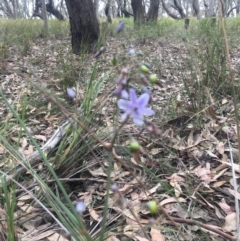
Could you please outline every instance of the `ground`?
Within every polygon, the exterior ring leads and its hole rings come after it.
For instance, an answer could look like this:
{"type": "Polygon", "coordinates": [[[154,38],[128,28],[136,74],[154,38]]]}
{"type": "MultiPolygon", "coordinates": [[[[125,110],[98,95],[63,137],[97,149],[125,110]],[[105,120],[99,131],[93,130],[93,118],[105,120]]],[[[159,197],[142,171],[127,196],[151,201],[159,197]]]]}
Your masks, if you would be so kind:
{"type": "MultiPolygon", "coordinates": [[[[187,31],[180,27],[178,32],[168,27],[170,33],[142,30],[138,35],[132,33],[132,28],[128,26],[123,33],[117,35],[113,28],[109,30],[105,46],[107,50],[96,59],[91,53],[77,56],[71,54],[70,36],[38,38],[28,42],[20,51],[18,46],[8,45],[7,54],[1,58],[1,90],[6,99],[0,98],[0,112],[2,117],[0,121],[1,133],[6,142],[1,139],[0,150],[1,166],[4,172],[16,173],[18,169],[14,169],[18,165],[27,166],[17,153],[26,158],[37,151],[34,145],[14,114],[9,108],[6,101],[13,107],[34,139],[41,147],[50,139],[59,127],[78,112],[77,107],[81,106],[83,112],[78,120],[84,122],[89,131],[78,129],[77,135],[69,134],[51,152],[47,153],[47,159],[57,174],[74,206],[79,200],[84,201],[87,208],[82,217],[87,229],[94,241],[99,237],[104,208],[104,201],[108,191],[108,180],[118,185],[118,192],[110,191],[105,225],[108,232],[108,240],[215,240],[236,240],[236,218],[235,201],[239,202],[240,196],[239,189],[235,193],[233,171],[238,179],[240,173],[237,127],[234,110],[234,102],[232,91],[229,84],[231,80],[229,72],[233,71],[235,82],[235,95],[238,100],[239,64],[238,38],[234,35],[229,37],[230,54],[232,70],[227,66],[224,49],[224,39],[219,37],[221,33],[216,30],[210,40],[207,34],[200,33],[201,27],[187,31]],[[152,96],[151,108],[157,113],[151,119],[159,129],[159,134],[155,136],[140,128],[135,126],[131,120],[121,129],[116,139],[112,159],[102,145],[95,140],[92,133],[100,138],[104,143],[110,142],[114,131],[114,126],[119,125],[119,115],[115,116],[116,100],[112,95],[122,68],[128,67],[128,74],[139,96],[141,92],[139,81],[139,65],[145,64],[150,65],[150,72],[157,74],[160,84],[147,86],[152,96]],[[139,141],[143,150],[138,158],[128,150],[129,140],[133,137],[139,141]],[[68,87],[73,88],[77,97],[72,101],[65,92],[68,87]],[[148,202],[153,200],[157,203],[157,211],[152,212],[147,206],[148,202]],[[135,50],[135,56],[127,55],[130,48],[135,50]],[[112,59],[116,55],[117,65],[112,65],[112,59]]],[[[34,196],[56,215],[56,210],[51,209],[51,204],[47,203],[37,178],[32,174],[29,168],[17,180],[23,187],[17,186],[13,189],[16,194],[15,223],[15,231],[20,240],[70,240],[68,234],[60,229],[56,221],[33,197],[34,196]]],[[[56,194],[61,193],[60,189],[46,165],[41,159],[32,168],[56,194]]],[[[4,205],[0,208],[2,221],[6,218],[4,205]]],[[[67,200],[60,194],[59,199],[67,206],[67,200]]],[[[7,222],[2,222],[3,230],[7,230],[7,222]]]]}

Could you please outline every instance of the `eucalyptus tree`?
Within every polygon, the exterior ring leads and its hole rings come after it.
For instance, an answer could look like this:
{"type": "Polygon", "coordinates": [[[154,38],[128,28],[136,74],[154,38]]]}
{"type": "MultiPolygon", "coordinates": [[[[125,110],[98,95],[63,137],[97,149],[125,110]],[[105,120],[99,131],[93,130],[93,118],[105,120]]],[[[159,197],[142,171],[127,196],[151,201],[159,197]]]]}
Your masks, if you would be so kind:
{"type": "Polygon", "coordinates": [[[131,0],[131,4],[133,12],[134,18],[134,24],[138,26],[145,23],[145,8],[143,0],[131,0]]]}
{"type": "Polygon", "coordinates": [[[65,0],[68,11],[70,23],[71,33],[71,41],[73,53],[78,54],[85,50],[91,51],[95,51],[99,35],[99,23],[96,14],[95,8],[92,0],[65,0]]]}
{"type": "Polygon", "coordinates": [[[160,2],[160,0],[150,0],[150,4],[147,16],[147,20],[151,22],[157,21],[159,8],[160,2]]]}

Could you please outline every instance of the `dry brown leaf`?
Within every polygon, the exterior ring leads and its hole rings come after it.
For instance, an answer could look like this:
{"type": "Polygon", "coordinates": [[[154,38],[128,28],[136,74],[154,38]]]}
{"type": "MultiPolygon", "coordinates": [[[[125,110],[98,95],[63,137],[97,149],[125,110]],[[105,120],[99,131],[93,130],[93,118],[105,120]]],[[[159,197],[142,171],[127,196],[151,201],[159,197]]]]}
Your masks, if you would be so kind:
{"type": "Polygon", "coordinates": [[[217,174],[213,176],[215,177],[212,178],[212,181],[215,181],[216,180],[224,174],[228,169],[227,168],[222,170],[217,174]]]}
{"type": "Polygon", "coordinates": [[[161,234],[160,230],[159,230],[152,228],[151,229],[150,234],[152,238],[152,241],[165,241],[165,237],[161,234]]]}
{"type": "Polygon", "coordinates": [[[214,110],[212,106],[209,106],[207,109],[208,114],[210,115],[212,119],[217,120],[217,118],[214,110]]]}
{"type": "Polygon", "coordinates": [[[218,204],[225,213],[226,214],[228,215],[229,214],[233,213],[232,209],[226,202],[224,198],[222,198],[221,202],[218,203],[218,204]]]}
{"type": "Polygon", "coordinates": [[[96,221],[100,222],[102,218],[100,217],[94,209],[89,209],[89,213],[92,218],[96,221]]]}
{"type": "Polygon", "coordinates": [[[161,204],[159,205],[163,206],[170,203],[181,202],[185,202],[187,201],[183,198],[179,198],[177,199],[173,197],[168,197],[170,198],[165,199],[159,203],[161,204]]]}
{"type": "Polygon", "coordinates": [[[232,213],[228,215],[225,218],[225,223],[223,227],[222,227],[224,231],[228,232],[235,231],[237,227],[236,218],[236,213],[232,213]]]}
{"type": "Polygon", "coordinates": [[[48,141],[47,140],[46,136],[40,135],[34,135],[34,137],[36,140],[40,140],[44,142],[48,141]]]}
{"type": "Polygon", "coordinates": [[[217,149],[220,154],[224,154],[225,149],[224,144],[223,142],[219,142],[217,146],[217,149]]]}
{"type": "MultiPolygon", "coordinates": [[[[235,195],[235,194],[234,190],[230,189],[231,188],[226,188],[230,194],[231,193],[234,197],[235,195]]],[[[239,201],[240,199],[240,194],[238,191],[236,196],[238,199],[239,201]]]]}
{"type": "Polygon", "coordinates": [[[26,138],[24,136],[21,141],[21,146],[24,150],[25,148],[28,144],[28,142],[26,138]]]}
{"type": "Polygon", "coordinates": [[[28,200],[33,198],[29,195],[27,194],[25,195],[24,195],[18,198],[19,201],[23,201],[28,200]]]}
{"type": "Polygon", "coordinates": [[[149,199],[149,196],[156,192],[156,191],[161,185],[159,182],[156,186],[147,191],[143,192],[139,195],[139,200],[145,200],[149,199]]]}
{"type": "Polygon", "coordinates": [[[221,186],[225,184],[227,182],[225,181],[221,181],[213,183],[212,187],[216,188],[221,186]]]}
{"type": "Polygon", "coordinates": [[[109,237],[105,240],[108,241],[120,241],[116,236],[113,235],[109,237]]]}
{"type": "Polygon", "coordinates": [[[48,230],[50,231],[47,231],[43,233],[42,233],[39,235],[31,239],[31,241],[38,241],[42,240],[47,237],[48,237],[56,232],[52,230],[48,230]]]}
{"type": "Polygon", "coordinates": [[[201,181],[203,181],[208,184],[209,183],[211,182],[212,178],[211,176],[212,174],[210,170],[210,163],[206,163],[206,167],[203,167],[199,166],[193,170],[193,173],[197,176],[198,176],[201,181]]]}
{"type": "Polygon", "coordinates": [[[174,187],[175,196],[178,198],[182,193],[182,191],[181,187],[179,183],[183,183],[185,179],[184,178],[180,176],[175,173],[174,174],[167,178],[168,179],[170,180],[170,184],[173,188],[174,187]]]}
{"type": "Polygon", "coordinates": [[[215,206],[214,207],[216,216],[220,219],[224,220],[225,217],[223,216],[222,212],[220,212],[219,208],[215,206]]]}
{"type": "Polygon", "coordinates": [[[84,202],[86,206],[90,206],[89,205],[92,201],[92,192],[90,192],[84,195],[84,202]]]}
{"type": "Polygon", "coordinates": [[[134,237],[139,241],[150,241],[148,239],[141,237],[137,235],[137,236],[134,237]]]}
{"type": "Polygon", "coordinates": [[[218,156],[212,153],[211,151],[207,150],[205,151],[209,154],[208,155],[216,159],[217,160],[219,160],[218,156]]]}
{"type": "Polygon", "coordinates": [[[28,145],[30,146],[25,150],[23,152],[24,155],[27,156],[33,153],[34,151],[33,146],[32,145],[28,145]]]}
{"type": "Polygon", "coordinates": [[[1,145],[0,147],[0,155],[3,155],[4,153],[4,149],[1,145]]]}
{"type": "Polygon", "coordinates": [[[63,236],[57,233],[55,233],[47,238],[49,239],[47,240],[52,241],[57,241],[55,240],[60,241],[68,241],[68,239],[67,239],[63,236]]]}
{"type": "Polygon", "coordinates": [[[194,130],[191,130],[191,131],[188,137],[187,144],[189,146],[193,145],[194,143],[193,136],[194,130]]]}

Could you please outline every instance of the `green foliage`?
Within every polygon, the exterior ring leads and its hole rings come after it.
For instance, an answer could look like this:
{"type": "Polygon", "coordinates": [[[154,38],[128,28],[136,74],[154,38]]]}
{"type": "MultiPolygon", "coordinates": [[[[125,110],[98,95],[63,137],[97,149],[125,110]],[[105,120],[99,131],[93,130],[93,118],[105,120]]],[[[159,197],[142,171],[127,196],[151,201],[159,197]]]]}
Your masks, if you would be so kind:
{"type": "MultiPolygon", "coordinates": [[[[19,19],[15,20],[7,19],[1,19],[0,22],[1,27],[0,34],[0,57],[6,58],[8,53],[7,50],[9,47],[13,47],[15,51],[19,51],[25,56],[29,50],[31,46],[31,42],[39,38],[43,37],[42,33],[43,29],[43,20],[33,20],[19,19]]],[[[49,29],[50,37],[65,37],[67,32],[69,34],[69,21],[65,21],[49,20],[49,29]]]]}
{"type": "Polygon", "coordinates": [[[0,180],[1,180],[3,191],[4,196],[3,200],[5,213],[6,213],[7,229],[7,235],[8,241],[16,241],[16,240],[15,219],[14,214],[16,206],[16,197],[14,185],[13,185],[9,187],[8,186],[6,179],[6,177],[2,177],[0,180]]]}

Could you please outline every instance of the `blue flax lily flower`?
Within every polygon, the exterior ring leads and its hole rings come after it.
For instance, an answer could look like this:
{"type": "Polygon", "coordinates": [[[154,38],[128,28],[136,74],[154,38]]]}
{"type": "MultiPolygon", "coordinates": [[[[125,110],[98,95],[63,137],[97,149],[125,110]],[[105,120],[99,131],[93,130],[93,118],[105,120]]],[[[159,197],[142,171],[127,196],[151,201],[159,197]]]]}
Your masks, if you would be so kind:
{"type": "Polygon", "coordinates": [[[118,104],[119,109],[123,110],[124,112],[121,117],[121,121],[124,122],[128,117],[132,118],[134,123],[137,125],[143,125],[144,121],[142,120],[144,120],[143,116],[145,115],[149,116],[154,115],[154,111],[147,107],[146,106],[148,105],[150,97],[150,95],[149,93],[145,93],[143,94],[138,98],[134,89],[130,89],[129,92],[129,100],[127,100],[121,99],[117,101],[117,106],[118,104]]]}
{"type": "Polygon", "coordinates": [[[124,22],[122,21],[120,21],[118,25],[116,30],[118,34],[119,33],[122,32],[124,28],[124,22]]]}

